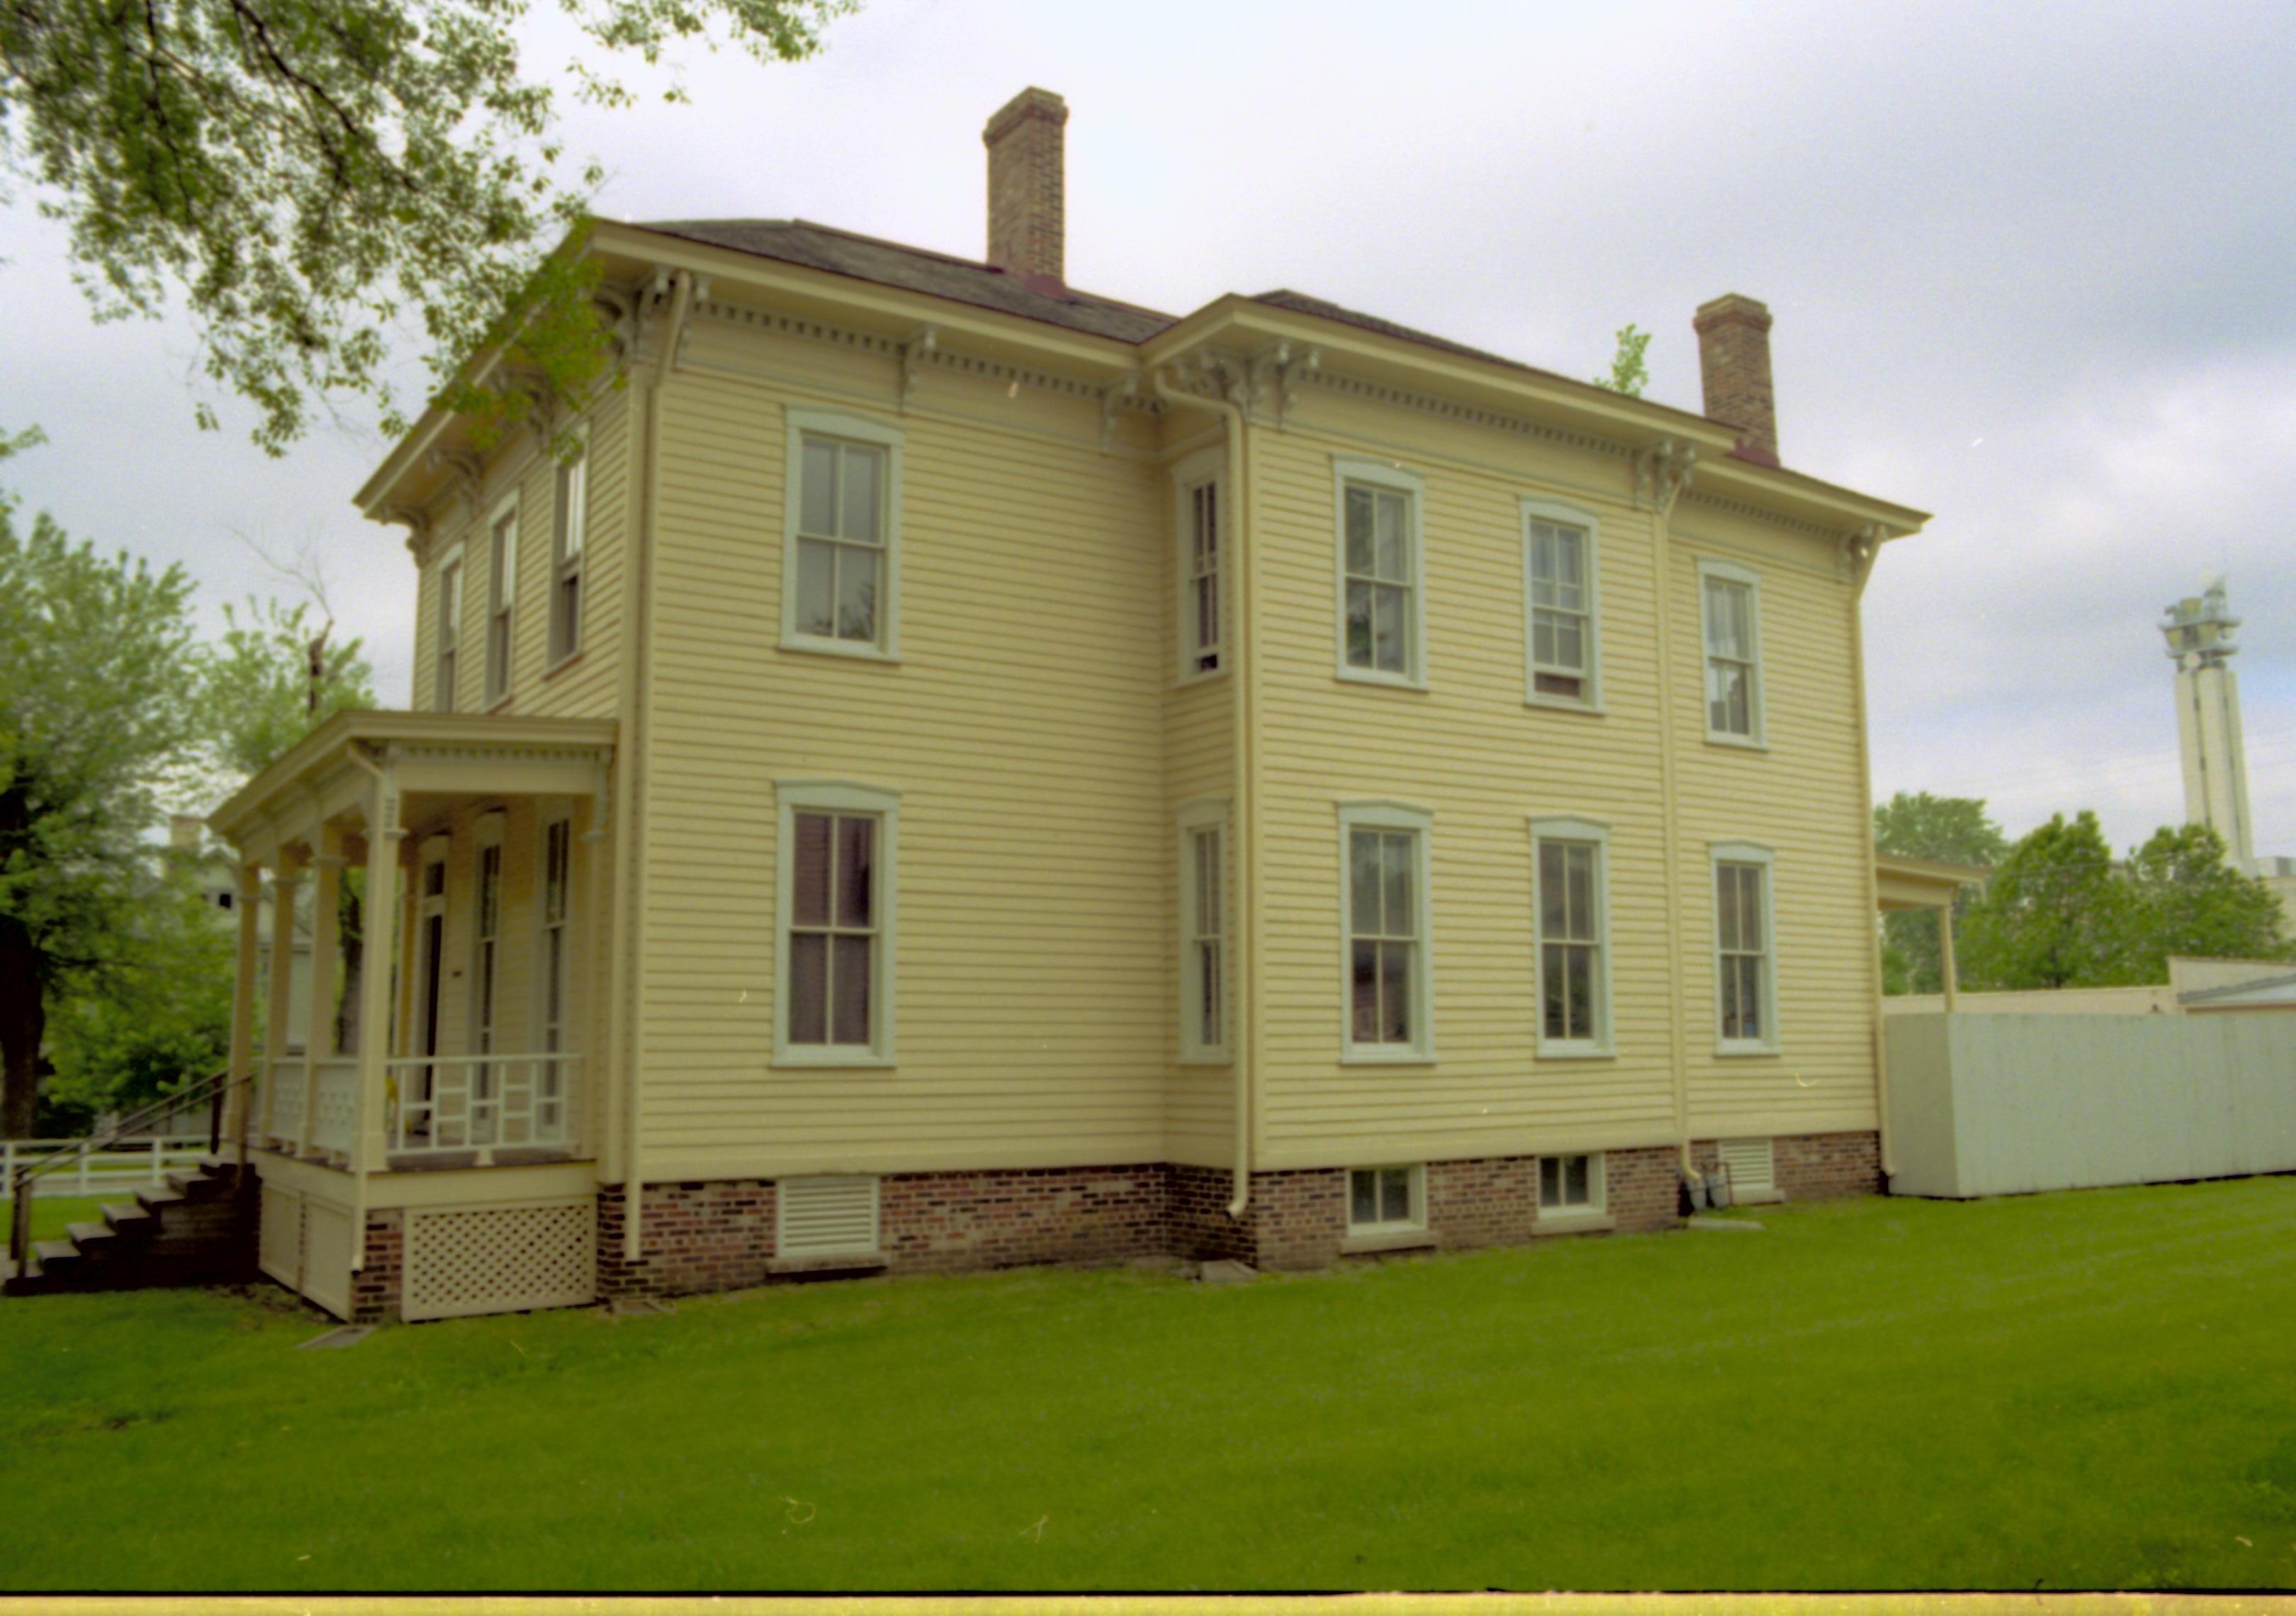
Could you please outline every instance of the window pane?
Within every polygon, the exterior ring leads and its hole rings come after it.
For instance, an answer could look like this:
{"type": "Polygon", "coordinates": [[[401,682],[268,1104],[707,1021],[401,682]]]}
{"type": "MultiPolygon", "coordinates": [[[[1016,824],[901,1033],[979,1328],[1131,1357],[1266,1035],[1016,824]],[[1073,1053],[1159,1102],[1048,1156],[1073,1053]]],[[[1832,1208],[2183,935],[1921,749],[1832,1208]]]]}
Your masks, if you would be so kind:
{"type": "Polygon", "coordinates": [[[1405,671],[1406,660],[1406,590],[1391,586],[1374,586],[1374,667],[1382,670],[1400,673],[1405,671]]]}
{"type": "Polygon", "coordinates": [[[1568,1037],[1565,997],[1565,950],[1562,946],[1550,943],[1541,948],[1541,997],[1544,1036],[1558,1039],[1568,1037]]]}
{"type": "Polygon", "coordinates": [[[1346,628],[1346,653],[1349,666],[1368,668],[1374,665],[1373,607],[1373,585],[1351,580],[1347,586],[1346,628]]]}
{"type": "Polygon", "coordinates": [[[1350,1174],[1350,1219],[1357,1224],[1368,1225],[1378,1221],[1376,1172],[1367,1169],[1357,1169],[1350,1174]]]}
{"type": "Polygon", "coordinates": [[[1767,1038],[1763,997],[1763,974],[1766,962],[1759,956],[1750,956],[1742,960],[1741,1010],[1746,1029],[1743,1036],[1755,1040],[1767,1038]]]}
{"type": "Polygon", "coordinates": [[[835,484],[837,449],[833,444],[808,439],[803,444],[800,529],[802,533],[826,536],[835,533],[835,484]]]}
{"type": "Polygon", "coordinates": [[[1595,1026],[1593,975],[1594,952],[1591,947],[1571,947],[1566,954],[1566,1037],[1577,1039],[1590,1039],[1595,1036],[1595,1026]]]}
{"type": "Polygon", "coordinates": [[[876,616],[878,555],[873,550],[854,546],[838,546],[838,638],[872,643],[877,638],[876,616]]]}
{"type": "Polygon", "coordinates": [[[1407,503],[1404,495],[1383,491],[1377,496],[1375,555],[1377,575],[1382,579],[1400,583],[1408,580],[1407,531],[1407,503]]]}
{"type": "Polygon", "coordinates": [[[1380,834],[1370,831],[1353,831],[1349,835],[1351,901],[1350,906],[1350,931],[1357,936],[1377,934],[1382,931],[1382,856],[1380,834]]]}
{"type": "Polygon", "coordinates": [[[838,843],[836,864],[836,923],[839,927],[865,929],[873,927],[873,837],[875,820],[863,816],[840,816],[836,821],[838,843]]]}
{"type": "Polygon", "coordinates": [[[1198,1004],[1200,1013],[1198,1041],[1207,1046],[1218,1046],[1222,1040],[1223,1024],[1220,951],[1218,940],[1208,940],[1198,943],[1198,1004]]]}
{"type": "Polygon", "coordinates": [[[866,1046],[871,1042],[870,1011],[874,940],[872,937],[840,935],[833,939],[834,947],[832,1043],[866,1046]]]}
{"type": "Polygon", "coordinates": [[[560,562],[578,559],[583,548],[586,513],[585,505],[586,462],[578,459],[569,465],[562,465],[558,472],[556,527],[560,562]]]}
{"type": "Polygon", "coordinates": [[[1539,1201],[1543,1208],[1560,1204],[1562,1178],[1560,1159],[1549,1156],[1539,1158],[1539,1201]]]}
{"type": "Polygon", "coordinates": [[[1533,615],[1533,660],[1538,664],[1551,666],[1558,662],[1556,625],[1554,616],[1551,611],[1540,611],[1533,615]]]}
{"type": "Polygon", "coordinates": [[[808,927],[825,927],[831,923],[832,846],[833,819],[826,815],[802,813],[793,816],[794,845],[791,857],[792,889],[791,923],[808,927]]]}
{"type": "Polygon", "coordinates": [[[1352,487],[1346,489],[1344,498],[1346,555],[1346,570],[1351,574],[1368,575],[1373,572],[1374,562],[1373,496],[1370,490],[1352,487]]]}
{"type": "Polygon", "coordinates": [[[1759,952],[1766,948],[1764,907],[1761,873],[1759,867],[1749,865],[1739,868],[1741,932],[1743,947],[1750,951],[1759,952]]]}
{"type": "Polygon", "coordinates": [[[1565,872],[1566,861],[1564,844],[1543,841],[1539,845],[1539,859],[1538,879],[1541,934],[1549,939],[1561,939],[1568,934],[1568,883],[1565,872]]]}
{"type": "Polygon", "coordinates": [[[1739,946],[1739,912],[1737,898],[1736,865],[1722,865],[1717,866],[1718,934],[1722,949],[1734,949],[1739,946]]]}
{"type": "Polygon", "coordinates": [[[1594,889],[1594,849],[1579,844],[1567,849],[1567,865],[1569,878],[1570,934],[1573,939],[1590,942],[1595,940],[1595,917],[1596,910],[1594,889]]]}
{"type": "Polygon", "coordinates": [[[1380,1025],[1376,944],[1358,941],[1351,945],[1351,1039],[1360,1045],[1378,1042],[1380,1025]]]}
{"type": "Polygon", "coordinates": [[[790,939],[791,957],[788,1024],[789,1042],[798,1045],[819,1045],[827,1042],[827,958],[829,938],[820,934],[793,934],[790,939]]]}
{"type": "Polygon", "coordinates": [[[1555,578],[1569,598],[1563,603],[1574,610],[1578,609],[1578,595],[1583,581],[1582,560],[1585,534],[1581,529],[1557,528],[1553,530],[1555,547],[1555,578]]]}
{"type": "Polygon", "coordinates": [[[1405,942],[1381,944],[1382,1043],[1408,1044],[1412,1041],[1411,987],[1413,947],[1405,942]]]}
{"type": "Polygon", "coordinates": [[[1217,575],[1208,574],[1195,580],[1195,644],[1200,648],[1213,646],[1218,643],[1220,635],[1217,575]]]}
{"type": "Polygon", "coordinates": [[[1412,936],[1416,934],[1415,912],[1412,890],[1414,840],[1408,833],[1390,833],[1381,836],[1383,897],[1382,915],[1384,933],[1392,936],[1412,936]]]}
{"type": "Polygon", "coordinates": [[[1590,1158],[1584,1155],[1575,1155],[1564,1159],[1564,1198],[1566,1205],[1587,1205],[1590,1198],[1590,1158]]]}
{"type": "Polygon", "coordinates": [[[1575,615],[1561,617],[1556,623],[1556,650],[1552,660],[1563,667],[1577,669],[1585,666],[1582,620],[1575,615]]]}
{"type": "Polygon", "coordinates": [[[824,542],[807,540],[800,541],[796,626],[799,633],[829,636],[834,633],[835,622],[832,608],[836,546],[824,542]]]}
{"type": "Polygon", "coordinates": [[[1412,1216],[1410,1199],[1410,1173],[1408,1169],[1391,1169],[1382,1171],[1382,1222],[1409,1222],[1412,1216]]]}
{"type": "Polygon", "coordinates": [[[1197,929],[1200,935],[1215,936],[1223,931],[1221,892],[1221,838],[1217,831],[1202,831],[1195,833],[1196,866],[1197,929]]]}
{"type": "Polygon", "coordinates": [[[879,492],[882,485],[883,450],[858,447],[848,445],[840,447],[842,478],[839,513],[839,535],[873,544],[881,542],[879,492]]]}

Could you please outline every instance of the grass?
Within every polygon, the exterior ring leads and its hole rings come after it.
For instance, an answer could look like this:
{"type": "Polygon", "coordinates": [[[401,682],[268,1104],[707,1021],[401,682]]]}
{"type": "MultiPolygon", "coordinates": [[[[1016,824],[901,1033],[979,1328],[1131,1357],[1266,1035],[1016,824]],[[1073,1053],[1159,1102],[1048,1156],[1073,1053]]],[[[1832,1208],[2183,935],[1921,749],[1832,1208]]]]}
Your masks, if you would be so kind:
{"type": "Polygon", "coordinates": [[[674,1317],[568,1312],[385,1329],[348,1351],[293,1351],[324,1324],[276,1291],[24,1299],[0,1304],[0,1588],[240,1589],[1771,1588],[2250,1587],[2296,1585],[2296,1177],[1947,1204],[1876,1200],[1763,1211],[1767,1232],[1577,1241],[1210,1289],[1132,1269],[794,1286],[683,1302],[674,1317]]]}
{"type": "MultiPolygon", "coordinates": [[[[134,1201],[133,1189],[100,1196],[89,1197],[35,1197],[32,1202],[33,1210],[30,1238],[35,1241],[65,1238],[70,1222],[102,1222],[102,1208],[107,1202],[123,1203],[134,1201]]],[[[12,1202],[0,1209],[0,1230],[7,1229],[13,1212],[12,1202]]]]}

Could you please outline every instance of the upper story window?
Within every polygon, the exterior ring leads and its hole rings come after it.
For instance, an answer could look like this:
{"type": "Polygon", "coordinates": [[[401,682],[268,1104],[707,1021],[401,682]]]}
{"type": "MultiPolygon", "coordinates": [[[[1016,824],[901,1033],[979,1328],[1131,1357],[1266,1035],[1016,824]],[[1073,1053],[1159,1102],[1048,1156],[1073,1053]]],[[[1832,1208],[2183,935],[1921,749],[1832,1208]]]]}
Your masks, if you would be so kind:
{"type": "Polygon", "coordinates": [[[573,460],[557,466],[554,521],[553,575],[549,644],[553,664],[575,655],[581,648],[582,579],[586,523],[586,445],[573,460]]]}
{"type": "Polygon", "coordinates": [[[1702,561],[1699,567],[1706,670],[1707,730],[1710,740],[1760,744],[1763,734],[1763,705],[1759,663],[1759,578],[1747,569],[1716,561],[1702,561]]]}
{"type": "Polygon", "coordinates": [[[1776,1049],[1771,881],[1773,857],[1768,849],[1748,843],[1718,843],[1713,848],[1717,923],[1718,991],[1718,1051],[1722,1054],[1767,1053],[1776,1049]]]}
{"type": "Polygon", "coordinates": [[[1536,817],[1530,822],[1535,859],[1534,929],[1538,973],[1538,1048],[1542,1055],[1598,1055],[1611,1053],[1607,902],[1607,827],[1593,821],[1536,817]]]}
{"type": "Polygon", "coordinates": [[[447,553],[438,571],[438,612],[433,698],[433,710],[450,713],[455,710],[457,695],[457,665],[463,616],[463,554],[459,546],[447,553]]]}
{"type": "Polygon", "coordinates": [[[509,696],[512,685],[512,658],[513,651],[519,513],[514,497],[497,509],[488,529],[488,576],[486,639],[485,701],[489,707],[509,696]]]}
{"type": "Polygon", "coordinates": [[[1225,667],[1224,504],[1219,471],[1225,460],[1222,451],[1213,448],[1188,456],[1174,469],[1174,487],[1177,518],[1179,640],[1179,679],[1184,682],[1218,673],[1225,667]]]}
{"type": "Polygon", "coordinates": [[[898,794],[835,783],[792,782],[779,786],[779,934],[783,966],[775,1007],[777,1065],[890,1065],[893,1047],[893,934],[898,794]]]}
{"type": "Polygon", "coordinates": [[[783,645],[787,648],[890,659],[898,653],[898,492],[902,436],[898,430],[858,417],[793,408],[787,412],[789,428],[783,645]]]}
{"type": "Polygon", "coordinates": [[[1226,803],[1209,801],[1183,809],[1179,819],[1181,1055],[1184,1062],[1224,1062],[1227,1057],[1226,923],[1226,803]]]}
{"type": "Polygon", "coordinates": [[[1338,562],[1339,673],[1343,678],[1409,685],[1424,684],[1424,592],[1421,512],[1423,502],[1423,479],[1385,463],[1334,457],[1338,562]]]}
{"type": "Polygon", "coordinates": [[[1521,503],[1525,526],[1528,634],[1527,697],[1532,703],[1586,708],[1597,706],[1597,623],[1595,603],[1595,521],[1592,514],[1572,506],[1527,498],[1521,503]]]}
{"type": "Polygon", "coordinates": [[[1381,803],[1341,806],[1347,1004],[1344,1059],[1358,1062],[1428,1061],[1433,1058],[1428,864],[1431,816],[1423,810],[1381,803]]]}

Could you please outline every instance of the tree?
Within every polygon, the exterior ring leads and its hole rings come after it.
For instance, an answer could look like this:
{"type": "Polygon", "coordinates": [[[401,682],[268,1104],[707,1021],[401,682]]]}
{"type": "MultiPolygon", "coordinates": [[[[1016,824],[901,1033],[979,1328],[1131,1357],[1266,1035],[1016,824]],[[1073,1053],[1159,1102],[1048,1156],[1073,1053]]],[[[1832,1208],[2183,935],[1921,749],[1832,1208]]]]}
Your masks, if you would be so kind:
{"type": "Polygon", "coordinates": [[[178,567],[159,573],[123,554],[107,560],[85,543],[76,545],[44,513],[25,535],[15,530],[13,503],[0,496],[0,1136],[29,1136],[34,1127],[42,1047],[49,1009],[68,990],[118,979],[138,900],[149,890],[150,852],[143,839],[158,821],[162,796],[193,760],[190,697],[196,669],[187,605],[192,585],[178,567]]]}
{"type": "Polygon", "coordinates": [[[2171,955],[2220,958],[2280,958],[2288,952],[2281,939],[2282,904],[2267,886],[2226,865],[2223,840],[2205,824],[2187,824],[2181,827],[2162,827],[2131,856],[2128,874],[2132,889],[2132,963],[2144,981],[2168,980],[2167,959],[2171,955]]]}
{"type": "MultiPolygon", "coordinates": [[[[574,248],[602,168],[571,167],[556,135],[556,89],[523,73],[515,36],[530,0],[152,0],[127,8],[108,0],[12,0],[0,10],[0,167],[42,191],[41,210],[66,224],[79,281],[98,319],[157,315],[174,291],[197,322],[205,374],[257,406],[256,442],[275,454],[306,431],[316,406],[335,393],[365,397],[392,436],[406,431],[408,413],[390,379],[393,342],[417,331],[447,401],[506,424],[537,396],[576,397],[607,371],[608,356],[587,275],[574,248]],[[500,365],[466,377],[463,361],[491,351],[500,365]]],[[[589,45],[657,64],[674,45],[732,42],[760,62],[800,60],[819,49],[819,29],[854,0],[559,0],[589,45]]],[[[634,92],[579,61],[569,70],[575,99],[611,108],[633,104],[634,92]]]]}
{"type": "MultiPolygon", "coordinates": [[[[1900,792],[1874,810],[1875,846],[1880,852],[1987,867],[2000,862],[2009,844],[1999,826],[1987,815],[1983,800],[1900,792]]],[[[1891,993],[1939,993],[1943,987],[1939,914],[1931,909],[1894,912],[1883,917],[1885,989],[1891,993]]],[[[1955,899],[1954,913],[1957,923],[1967,914],[1974,895],[1965,888],[1955,899]]]]}
{"type": "Polygon", "coordinates": [[[2095,814],[2085,809],[2069,823],[2062,813],[2018,841],[1998,862],[1983,896],[1971,906],[1961,934],[1965,978],[1971,986],[1998,989],[2056,988],[2121,985],[2147,980],[2130,945],[2136,918],[2129,884],[2119,874],[2095,814]]]}
{"type": "Polygon", "coordinates": [[[1641,332],[1635,324],[1630,324],[1615,333],[1617,345],[1609,375],[1594,377],[1595,385],[1628,396],[1640,398],[1649,381],[1649,373],[1644,362],[1644,355],[1651,340],[1651,333],[1641,332]]]}

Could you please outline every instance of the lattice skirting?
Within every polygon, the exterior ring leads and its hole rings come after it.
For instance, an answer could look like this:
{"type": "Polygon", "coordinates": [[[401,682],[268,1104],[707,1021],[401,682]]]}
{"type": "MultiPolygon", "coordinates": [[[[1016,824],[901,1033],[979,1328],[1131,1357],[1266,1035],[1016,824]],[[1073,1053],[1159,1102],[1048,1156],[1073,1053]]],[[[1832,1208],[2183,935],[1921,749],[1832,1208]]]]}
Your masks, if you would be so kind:
{"type": "MultiPolygon", "coordinates": [[[[595,1213],[593,1202],[588,1197],[512,1204],[439,1209],[408,1209],[403,1212],[399,1314],[410,1321],[588,1304],[596,1299],[595,1213]]],[[[370,1263],[373,1261],[374,1230],[370,1226],[370,1263]]]]}

